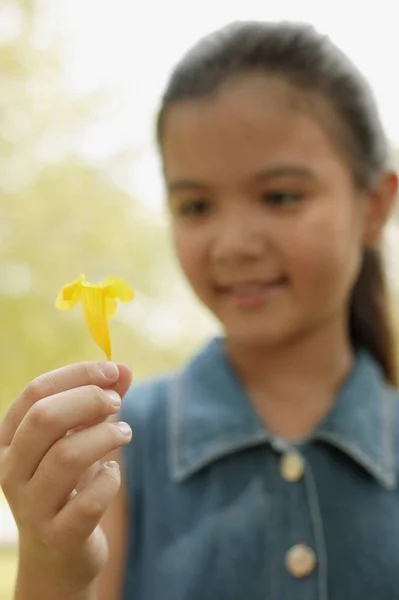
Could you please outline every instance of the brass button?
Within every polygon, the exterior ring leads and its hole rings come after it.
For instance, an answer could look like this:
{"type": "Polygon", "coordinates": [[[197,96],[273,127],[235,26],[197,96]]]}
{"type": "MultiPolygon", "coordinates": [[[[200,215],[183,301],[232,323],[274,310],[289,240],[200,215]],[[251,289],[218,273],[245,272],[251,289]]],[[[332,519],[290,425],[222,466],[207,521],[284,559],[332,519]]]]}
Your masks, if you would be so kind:
{"type": "Polygon", "coordinates": [[[295,482],[301,479],[304,473],[305,469],[305,463],[303,458],[298,452],[294,451],[290,451],[282,455],[280,462],[280,472],[283,479],[289,482],[295,482]]]}
{"type": "Polygon", "coordinates": [[[314,551],[306,545],[302,544],[296,544],[289,549],[286,555],[286,568],[294,577],[300,579],[309,576],[315,568],[317,560],[314,551]]]}

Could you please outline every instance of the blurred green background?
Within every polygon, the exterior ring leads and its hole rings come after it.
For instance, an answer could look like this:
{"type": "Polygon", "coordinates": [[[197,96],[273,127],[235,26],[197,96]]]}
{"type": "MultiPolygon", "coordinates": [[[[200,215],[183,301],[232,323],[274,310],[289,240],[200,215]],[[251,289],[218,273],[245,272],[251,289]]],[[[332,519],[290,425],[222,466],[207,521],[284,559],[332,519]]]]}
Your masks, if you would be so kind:
{"type": "MultiPolygon", "coordinates": [[[[135,378],[145,377],[154,372],[173,368],[215,328],[213,322],[194,302],[176,268],[168,239],[167,222],[162,212],[148,207],[131,193],[119,181],[141,151],[134,146],[107,152],[97,162],[81,155],[80,144],[89,129],[107,117],[108,98],[106,92],[72,93],[64,86],[60,41],[46,23],[46,4],[32,0],[11,0],[0,3],[0,329],[0,415],[31,379],[41,373],[71,362],[105,358],[88,333],[80,305],[67,314],[55,311],[54,300],[60,288],[83,272],[90,281],[101,280],[111,274],[125,278],[137,292],[134,303],[121,306],[117,317],[110,325],[114,360],[126,362],[132,366],[135,378]]],[[[15,543],[8,513],[0,511],[0,529],[4,539],[0,539],[0,600],[10,600],[16,571],[15,543]]]]}
{"type": "MultiPolygon", "coordinates": [[[[82,152],[82,148],[99,123],[106,123],[114,97],[108,88],[73,92],[66,84],[61,38],[48,19],[49,3],[32,0],[0,0],[0,380],[0,410],[2,414],[21,389],[36,375],[70,362],[103,358],[88,333],[79,307],[66,314],[54,310],[54,300],[60,288],[83,272],[90,281],[100,280],[112,274],[125,278],[138,293],[132,304],[121,307],[117,318],[111,325],[113,359],[131,364],[136,378],[175,367],[216,329],[212,318],[198,306],[177,270],[169,241],[167,219],[161,209],[147,203],[126,184],[134,165],[147,150],[141,143],[110,144],[110,149],[97,154],[82,152]]],[[[0,600],[10,600],[16,571],[15,543],[8,513],[3,512],[1,532],[9,532],[0,543],[0,600]]],[[[390,271],[393,275],[398,267],[392,253],[397,237],[397,228],[390,230],[390,271]]],[[[143,71],[142,78],[151,77],[143,71]]],[[[137,81],[138,95],[141,83],[137,81]]]]}

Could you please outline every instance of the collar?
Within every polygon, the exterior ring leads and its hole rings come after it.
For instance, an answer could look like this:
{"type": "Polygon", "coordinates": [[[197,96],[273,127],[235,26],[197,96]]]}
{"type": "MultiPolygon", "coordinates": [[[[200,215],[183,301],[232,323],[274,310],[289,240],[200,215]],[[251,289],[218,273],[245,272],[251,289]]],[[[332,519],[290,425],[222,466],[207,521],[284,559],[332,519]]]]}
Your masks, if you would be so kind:
{"type": "MultiPolygon", "coordinates": [[[[169,462],[171,479],[180,483],[221,457],[252,447],[268,443],[280,451],[286,446],[283,441],[272,436],[255,412],[224,351],[222,338],[215,338],[186,367],[174,381],[169,402],[169,462]]],[[[367,352],[361,351],[357,354],[355,366],[351,374],[340,390],[331,411],[306,442],[322,442],[337,448],[369,473],[382,485],[388,489],[394,489],[396,484],[395,423],[394,406],[397,401],[397,395],[387,384],[379,367],[367,352]]]]}

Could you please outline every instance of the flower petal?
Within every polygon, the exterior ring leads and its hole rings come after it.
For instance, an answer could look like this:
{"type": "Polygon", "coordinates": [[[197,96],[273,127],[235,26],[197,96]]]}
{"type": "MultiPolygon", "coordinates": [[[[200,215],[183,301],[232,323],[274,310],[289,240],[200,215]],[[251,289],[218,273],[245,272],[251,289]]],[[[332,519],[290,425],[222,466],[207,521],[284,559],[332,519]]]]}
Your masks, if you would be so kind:
{"type": "Polygon", "coordinates": [[[99,287],[84,287],[82,295],[82,303],[87,324],[92,335],[96,342],[105,353],[108,360],[111,360],[111,348],[109,331],[107,319],[106,300],[106,289],[99,287]]]}
{"type": "Polygon", "coordinates": [[[134,296],[134,292],[127,282],[123,279],[119,277],[115,276],[110,276],[104,281],[104,285],[107,291],[107,298],[118,298],[121,302],[125,303],[133,300],[134,296]]]}
{"type": "Polygon", "coordinates": [[[81,291],[82,275],[78,279],[62,288],[57,297],[55,303],[56,308],[63,311],[67,311],[74,307],[81,299],[81,291]]]}
{"type": "Polygon", "coordinates": [[[116,298],[106,298],[106,315],[108,319],[115,317],[117,310],[118,302],[116,298]]]}

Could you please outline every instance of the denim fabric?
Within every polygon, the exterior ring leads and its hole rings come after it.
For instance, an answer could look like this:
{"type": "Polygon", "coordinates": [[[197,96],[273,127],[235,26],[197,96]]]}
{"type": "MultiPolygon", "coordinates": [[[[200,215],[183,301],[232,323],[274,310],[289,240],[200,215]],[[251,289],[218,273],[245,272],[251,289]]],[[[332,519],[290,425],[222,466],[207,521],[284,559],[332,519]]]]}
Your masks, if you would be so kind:
{"type": "Polygon", "coordinates": [[[291,446],[269,433],[252,408],[224,353],[222,340],[216,338],[177,375],[135,384],[125,398],[122,416],[134,429],[133,441],[124,451],[124,464],[131,511],[124,600],[399,600],[399,498],[397,488],[398,452],[398,393],[387,385],[377,365],[367,353],[359,351],[354,370],[338,395],[332,411],[308,439],[295,447],[305,462],[305,474],[297,482],[287,481],[281,475],[280,458],[291,446]],[[286,566],[287,551],[296,543],[304,543],[315,552],[317,562],[313,571],[304,578],[296,578],[286,566]]]}

